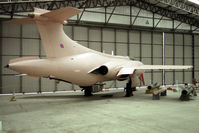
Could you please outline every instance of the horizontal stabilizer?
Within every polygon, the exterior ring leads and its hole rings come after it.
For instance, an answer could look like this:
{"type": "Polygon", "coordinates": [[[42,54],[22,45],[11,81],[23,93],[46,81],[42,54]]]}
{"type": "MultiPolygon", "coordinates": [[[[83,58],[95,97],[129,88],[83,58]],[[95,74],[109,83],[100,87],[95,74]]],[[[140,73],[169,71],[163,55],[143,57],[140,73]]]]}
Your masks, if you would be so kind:
{"type": "Polygon", "coordinates": [[[42,14],[41,16],[47,17],[60,22],[64,22],[63,21],[68,19],[80,13],[81,11],[81,10],[71,7],[66,7],[64,8],[63,8],[56,10],[46,13],[42,14]]]}
{"type": "Polygon", "coordinates": [[[42,14],[50,12],[51,11],[39,8],[34,7],[34,12],[40,14],[42,14]]]}
{"type": "Polygon", "coordinates": [[[8,23],[21,24],[35,24],[35,23],[34,19],[30,18],[21,18],[17,19],[13,19],[5,22],[8,23]]]}
{"type": "Polygon", "coordinates": [[[142,69],[146,70],[151,69],[151,70],[154,69],[165,70],[163,69],[168,70],[183,69],[187,69],[192,68],[192,66],[188,66],[178,65],[143,65],[141,66],[137,66],[136,69],[142,69]]]}
{"type": "Polygon", "coordinates": [[[29,14],[28,13],[28,18],[24,18],[14,19],[7,21],[8,23],[23,24],[34,24],[36,20],[37,21],[41,21],[50,22],[48,21],[64,24],[66,24],[65,20],[66,20],[76,15],[81,12],[81,10],[71,7],[66,7],[64,8],[63,8],[51,11],[43,9],[38,8],[34,8],[34,12],[29,14]]]}

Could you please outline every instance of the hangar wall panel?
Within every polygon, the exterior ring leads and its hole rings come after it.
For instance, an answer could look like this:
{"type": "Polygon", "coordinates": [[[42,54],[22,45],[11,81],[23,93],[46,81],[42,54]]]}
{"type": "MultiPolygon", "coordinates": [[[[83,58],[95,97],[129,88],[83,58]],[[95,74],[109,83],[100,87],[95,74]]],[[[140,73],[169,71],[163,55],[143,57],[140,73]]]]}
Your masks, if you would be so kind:
{"type": "MultiPolygon", "coordinates": [[[[90,28],[89,31],[89,41],[96,41],[100,42],[101,40],[101,32],[100,28],[90,28]]],[[[103,35],[107,33],[105,33],[105,28],[103,31],[103,35]]]]}
{"type": "Polygon", "coordinates": [[[183,34],[176,34],[174,35],[175,45],[182,45],[183,43],[183,34]]]}
{"type": "Polygon", "coordinates": [[[165,73],[165,83],[168,84],[173,84],[173,72],[172,71],[168,71],[166,72],[165,73]]]}
{"type": "Polygon", "coordinates": [[[183,80],[183,73],[178,71],[176,71],[175,74],[175,82],[173,82],[177,84],[180,83],[184,83],[183,80]]]}
{"type": "Polygon", "coordinates": [[[32,78],[27,76],[23,76],[25,77],[22,77],[22,88],[23,92],[38,92],[39,90],[39,78],[32,78]]]}
{"type": "Polygon", "coordinates": [[[128,52],[127,44],[117,43],[116,44],[116,54],[119,55],[123,56],[127,56],[127,50],[128,52]]]}
{"type": "Polygon", "coordinates": [[[40,40],[36,39],[23,39],[22,44],[22,54],[25,55],[31,55],[35,56],[39,55],[39,51],[40,43],[39,45],[40,41],[39,43],[40,40]]]}
{"type": "Polygon", "coordinates": [[[137,58],[135,59],[139,60],[140,52],[140,45],[138,44],[130,44],[129,46],[129,50],[130,58],[137,58]]]}
{"type": "MultiPolygon", "coordinates": [[[[116,42],[120,42],[127,43],[127,31],[125,30],[116,30],[116,42]]],[[[113,36],[113,38],[114,38],[114,37],[113,36]]]]}
{"type": "Polygon", "coordinates": [[[126,85],[127,81],[116,81],[116,87],[119,88],[124,88],[126,85]]]}
{"type": "Polygon", "coordinates": [[[2,93],[11,93],[16,92],[16,93],[20,92],[20,78],[15,76],[11,76],[7,75],[9,76],[3,76],[2,79],[2,86],[3,90],[2,88],[2,93]]]}
{"type": "Polygon", "coordinates": [[[103,83],[105,84],[104,87],[105,89],[114,88],[115,88],[115,82],[116,84],[115,80],[111,81],[107,81],[103,83]]]}
{"type": "MultiPolygon", "coordinates": [[[[114,34],[114,30],[112,29],[103,29],[102,34],[103,34],[102,37],[102,41],[105,42],[114,42],[114,37],[115,39],[114,34]]],[[[101,33],[101,32],[100,31],[100,33],[101,33]]],[[[100,40],[101,40],[101,39],[100,38],[100,40]]]]}
{"type": "Polygon", "coordinates": [[[129,32],[129,35],[130,43],[136,43],[134,44],[140,43],[140,31],[133,30],[129,32]]]}
{"type": "Polygon", "coordinates": [[[199,35],[194,35],[194,43],[195,41],[194,49],[195,53],[194,51],[194,57],[195,67],[194,65],[195,73],[194,74],[196,79],[199,79],[199,35]]]}
{"type": "Polygon", "coordinates": [[[74,40],[87,40],[88,36],[87,32],[87,28],[85,27],[74,27],[74,40]]]}
{"type": "Polygon", "coordinates": [[[2,38],[2,45],[3,43],[2,48],[2,54],[5,55],[20,55],[20,39],[12,38],[2,38]]]}
{"type": "Polygon", "coordinates": [[[46,92],[51,91],[51,92],[55,90],[55,81],[54,80],[50,80],[46,78],[41,78],[41,87],[43,92],[46,92]]]}
{"type": "Polygon", "coordinates": [[[72,38],[73,34],[73,29],[72,28],[74,27],[70,26],[63,26],[63,29],[65,33],[66,33],[68,37],[72,38]]]}
{"type": "Polygon", "coordinates": [[[112,54],[112,51],[115,55],[115,50],[114,52],[115,48],[115,44],[113,43],[103,43],[103,49],[104,53],[111,54],[112,54]]]}
{"type": "Polygon", "coordinates": [[[22,37],[27,38],[39,38],[40,34],[39,36],[39,32],[37,26],[34,24],[25,24],[20,26],[22,26],[22,33],[21,33],[18,35],[22,34],[22,37]]]}
{"type": "Polygon", "coordinates": [[[162,84],[162,73],[158,71],[154,71],[153,76],[154,83],[157,83],[162,84]]]}
{"type": "MultiPolygon", "coordinates": [[[[150,85],[152,83],[151,78],[151,72],[145,72],[144,75],[144,80],[146,85],[150,85]]],[[[142,82],[141,85],[143,85],[142,82]]]]}
{"type": "Polygon", "coordinates": [[[185,80],[184,78],[185,81],[183,82],[188,83],[192,83],[192,72],[185,72],[185,80]]]}
{"type": "Polygon", "coordinates": [[[2,36],[5,37],[20,37],[20,25],[14,24],[10,24],[6,23],[8,24],[3,23],[2,26],[3,24],[2,29],[2,36]]]}
{"type": "Polygon", "coordinates": [[[141,34],[141,42],[145,44],[150,44],[151,42],[151,32],[146,32],[142,31],[141,34]]]}
{"type": "Polygon", "coordinates": [[[72,89],[72,85],[68,83],[64,82],[61,82],[57,84],[57,90],[60,91],[64,91],[72,89]]]}
{"type": "Polygon", "coordinates": [[[90,48],[97,51],[101,52],[102,51],[101,47],[101,43],[97,42],[90,42],[89,44],[89,48],[90,48]]]}

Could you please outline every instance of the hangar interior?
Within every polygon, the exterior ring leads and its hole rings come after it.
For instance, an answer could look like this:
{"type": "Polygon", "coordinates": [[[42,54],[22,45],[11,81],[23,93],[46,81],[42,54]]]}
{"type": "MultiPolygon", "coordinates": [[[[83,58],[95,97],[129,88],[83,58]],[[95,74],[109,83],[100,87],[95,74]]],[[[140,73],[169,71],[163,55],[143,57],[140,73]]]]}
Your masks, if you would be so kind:
{"type": "MultiPolygon", "coordinates": [[[[199,48],[198,9],[197,5],[190,4],[189,2],[185,3],[178,1],[177,2],[160,0],[144,0],[140,1],[136,0],[114,1],[99,0],[59,1],[36,1],[28,0],[14,2],[14,0],[8,1],[4,1],[0,2],[1,21],[0,30],[1,55],[0,59],[1,65],[0,93],[25,92],[44,92],[53,91],[74,90],[81,89],[77,86],[62,82],[58,84],[54,80],[50,80],[45,78],[31,78],[26,76],[22,77],[12,76],[18,74],[15,72],[4,68],[10,59],[27,56],[38,56],[41,58],[45,58],[45,54],[43,50],[41,39],[36,25],[30,24],[19,25],[6,23],[5,21],[14,18],[24,17],[33,10],[33,7],[43,8],[51,10],[60,8],[66,6],[72,6],[82,9],[82,13],[71,18],[68,23],[64,28],[65,33],[72,39],[85,46],[98,51],[117,55],[128,56],[132,59],[141,61],[146,64],[162,65],[164,60],[166,65],[193,65],[193,69],[185,70],[165,71],[165,81],[163,81],[163,71],[146,71],[144,74],[145,81],[147,85],[157,82],[161,84],[191,83],[193,78],[199,79],[199,48]],[[163,39],[165,43],[165,52],[163,52],[163,39]]],[[[125,86],[126,82],[116,81],[106,82],[105,88],[120,88],[125,86]]]]}
{"type": "MultiPolygon", "coordinates": [[[[193,3],[188,0],[0,0],[0,7],[0,75],[0,132],[5,133],[60,133],[64,132],[75,133],[147,133],[198,133],[199,129],[198,124],[199,114],[198,97],[191,97],[193,100],[181,102],[179,99],[180,92],[174,93],[167,90],[167,97],[161,97],[161,100],[152,100],[152,95],[145,95],[145,88],[139,88],[132,97],[124,97],[124,91],[120,89],[100,92],[91,97],[87,97],[83,96],[83,92],[78,91],[74,92],[66,92],[66,90],[76,90],[81,89],[77,86],[62,82],[57,84],[55,80],[50,80],[46,78],[34,78],[26,76],[14,76],[19,73],[4,68],[10,59],[27,56],[38,56],[45,59],[45,55],[40,36],[36,25],[30,24],[19,25],[6,23],[5,21],[15,18],[22,18],[27,16],[35,7],[49,10],[53,10],[68,6],[75,7],[81,9],[82,13],[68,20],[68,24],[63,27],[66,34],[79,43],[89,48],[102,52],[116,55],[129,56],[131,59],[141,61],[145,64],[160,65],[164,64],[169,65],[193,65],[193,68],[188,70],[162,71],[146,71],[144,74],[146,85],[157,82],[161,84],[171,84],[192,83],[193,78],[199,79],[199,5],[193,3]],[[55,91],[65,91],[61,93],[48,93],[55,91]],[[47,92],[36,94],[30,92],[47,92]],[[12,93],[17,91],[16,95],[7,93],[12,93]]],[[[105,88],[124,88],[127,81],[110,81],[106,83],[105,88]]]]}

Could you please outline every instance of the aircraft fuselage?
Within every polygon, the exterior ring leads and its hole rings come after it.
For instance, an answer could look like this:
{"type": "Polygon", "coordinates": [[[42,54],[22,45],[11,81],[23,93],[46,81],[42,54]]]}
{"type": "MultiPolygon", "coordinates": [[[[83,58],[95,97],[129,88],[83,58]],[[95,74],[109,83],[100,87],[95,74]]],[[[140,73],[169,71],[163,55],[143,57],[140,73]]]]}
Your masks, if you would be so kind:
{"type": "MultiPolygon", "coordinates": [[[[142,63],[138,61],[133,61],[127,58],[122,58],[118,56],[113,56],[101,53],[91,53],[87,53],[65,57],[60,58],[38,59],[26,60],[18,61],[9,64],[9,68],[18,72],[27,74],[27,75],[35,77],[44,77],[63,80],[81,86],[89,86],[94,84],[98,82],[100,82],[117,79],[117,75],[119,70],[123,67],[131,67],[135,66],[142,65],[142,63]],[[105,75],[89,73],[89,71],[96,68],[101,66],[102,64],[108,68],[108,72],[105,75]],[[78,76],[78,81],[77,79],[78,76]]],[[[134,73],[134,75],[140,76],[141,73],[143,73],[143,70],[139,70],[134,73]]]]}

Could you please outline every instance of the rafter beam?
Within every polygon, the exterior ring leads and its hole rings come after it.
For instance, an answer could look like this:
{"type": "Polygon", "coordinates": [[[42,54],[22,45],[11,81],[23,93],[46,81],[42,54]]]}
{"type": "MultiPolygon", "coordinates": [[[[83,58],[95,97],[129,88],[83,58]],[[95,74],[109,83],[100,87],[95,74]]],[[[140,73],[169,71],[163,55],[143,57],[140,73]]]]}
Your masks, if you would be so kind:
{"type": "Polygon", "coordinates": [[[156,28],[160,22],[163,18],[165,16],[161,16],[161,17],[153,28],[156,28]]]}
{"type": "MultiPolygon", "coordinates": [[[[53,10],[67,6],[69,6],[79,8],[81,9],[85,7],[86,8],[106,7],[123,6],[134,6],[140,8],[144,10],[150,11],[150,12],[159,14],[172,19],[185,23],[198,27],[199,27],[199,18],[190,17],[190,15],[179,14],[176,12],[169,9],[160,7],[156,4],[152,4],[149,0],[58,0],[60,1],[56,1],[55,0],[53,5],[52,3],[53,1],[45,1],[21,2],[12,2],[11,4],[9,3],[1,3],[0,6],[0,13],[1,15],[8,14],[12,11],[12,6],[14,3],[15,7],[13,13],[26,12],[31,12],[33,11],[33,7],[43,8],[44,9],[48,9],[50,5],[53,10]]],[[[192,11],[189,13],[194,14],[193,12],[197,12],[197,8],[196,11],[192,11]]]]}
{"type": "Polygon", "coordinates": [[[182,22],[178,24],[174,30],[178,30],[177,29],[182,23],[182,22]]]}
{"type": "Polygon", "coordinates": [[[116,6],[115,5],[107,21],[106,20],[106,25],[108,23],[112,16],[115,10],[116,6]]]}
{"type": "Polygon", "coordinates": [[[137,18],[138,17],[141,10],[140,8],[132,24],[133,26],[137,18]]]}

